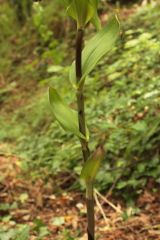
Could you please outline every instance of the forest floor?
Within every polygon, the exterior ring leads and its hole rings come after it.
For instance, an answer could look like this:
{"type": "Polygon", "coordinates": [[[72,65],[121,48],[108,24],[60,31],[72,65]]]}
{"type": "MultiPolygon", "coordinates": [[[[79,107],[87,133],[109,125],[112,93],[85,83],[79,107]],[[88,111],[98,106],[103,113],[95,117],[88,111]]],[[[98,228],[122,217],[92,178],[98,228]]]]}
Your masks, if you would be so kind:
{"type": "MultiPolygon", "coordinates": [[[[57,191],[56,183],[50,178],[47,182],[40,180],[35,180],[30,177],[28,173],[24,172],[21,167],[21,158],[6,152],[7,146],[0,144],[0,240],[9,240],[13,238],[1,237],[2,232],[7,232],[11,229],[16,229],[20,225],[29,226],[30,231],[28,240],[86,240],[86,210],[84,197],[82,193],[77,191],[67,191],[64,187],[61,191],[57,191]]],[[[133,205],[128,205],[120,196],[116,198],[111,196],[107,198],[105,193],[101,194],[97,193],[96,198],[96,205],[95,209],[96,215],[96,228],[97,240],[160,240],[160,189],[150,178],[146,187],[140,194],[135,201],[133,205]]],[[[11,113],[17,108],[25,105],[29,98],[30,89],[35,88],[27,83],[24,90],[17,85],[17,89],[12,89],[15,96],[14,102],[12,94],[1,110],[1,115],[11,113]]],[[[122,18],[126,19],[136,11],[136,8],[123,10],[122,18]]],[[[16,240],[23,240],[17,236],[16,240]]],[[[24,80],[24,86],[26,84],[24,80]]]]}
{"type": "MultiPolygon", "coordinates": [[[[75,239],[84,240],[86,239],[85,231],[86,227],[85,203],[82,195],[78,192],[65,192],[62,194],[56,195],[54,192],[54,184],[48,183],[47,184],[40,180],[39,180],[34,183],[25,177],[20,167],[20,160],[15,156],[5,156],[1,153],[0,160],[0,217],[1,215],[0,229],[7,228],[15,228],[19,224],[24,224],[30,226],[30,240],[39,239],[49,240],[53,239],[58,240],[71,240],[75,239]],[[45,233],[42,238],[37,238],[37,234],[43,229],[45,233]],[[35,228],[35,223],[37,224],[35,228]]],[[[129,207],[127,208],[122,200],[113,198],[109,198],[108,204],[105,196],[102,200],[102,195],[97,195],[96,199],[98,204],[95,208],[96,212],[96,225],[97,239],[102,240],[160,240],[160,189],[157,190],[152,180],[150,180],[146,189],[140,194],[135,203],[135,207],[129,207]]]]}

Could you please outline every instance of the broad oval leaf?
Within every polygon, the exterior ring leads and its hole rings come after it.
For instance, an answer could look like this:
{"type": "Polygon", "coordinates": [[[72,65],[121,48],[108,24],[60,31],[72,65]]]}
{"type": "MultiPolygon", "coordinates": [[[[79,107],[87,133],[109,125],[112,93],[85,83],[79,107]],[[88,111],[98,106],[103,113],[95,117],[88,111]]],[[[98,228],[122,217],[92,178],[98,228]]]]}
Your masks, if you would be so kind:
{"type": "Polygon", "coordinates": [[[101,146],[99,146],[95,151],[92,156],[90,156],[88,160],[85,162],[81,172],[81,178],[87,183],[85,184],[92,183],[93,183],[95,179],[97,173],[100,167],[100,165],[102,161],[104,158],[105,153],[103,147],[101,146]]]}
{"type": "MultiPolygon", "coordinates": [[[[82,53],[82,77],[81,82],[83,82],[85,78],[95,67],[104,55],[112,49],[119,34],[119,30],[120,28],[118,18],[115,16],[108,21],[107,25],[103,28],[90,40],[89,40],[84,49],[82,53]]],[[[76,80],[75,67],[75,63],[74,61],[70,69],[70,80],[72,83],[77,81],[76,80]]]]}
{"type": "Polygon", "coordinates": [[[56,119],[64,129],[70,132],[75,134],[77,136],[84,139],[85,137],[79,132],[78,119],[77,112],[74,110],[68,107],[57,92],[54,88],[50,87],[49,90],[49,98],[50,104],[52,108],[52,111],[56,119]]]}

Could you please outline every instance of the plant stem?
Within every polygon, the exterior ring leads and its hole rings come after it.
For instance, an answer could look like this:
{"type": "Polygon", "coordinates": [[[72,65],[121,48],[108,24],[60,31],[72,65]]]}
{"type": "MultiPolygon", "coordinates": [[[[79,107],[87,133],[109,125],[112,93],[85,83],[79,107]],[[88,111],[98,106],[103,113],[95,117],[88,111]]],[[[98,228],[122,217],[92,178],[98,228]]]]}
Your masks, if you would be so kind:
{"type": "Polygon", "coordinates": [[[91,183],[87,185],[86,190],[86,197],[87,213],[88,229],[87,228],[88,240],[93,240],[95,239],[94,234],[95,236],[95,227],[94,210],[94,205],[93,188],[93,183],[91,183]]]}
{"type": "MultiPolygon", "coordinates": [[[[78,113],[79,129],[82,134],[86,137],[86,128],[85,115],[84,96],[83,86],[81,86],[81,87],[77,89],[77,101],[78,113]]],[[[77,86],[82,76],[82,54],[83,38],[84,32],[83,34],[83,29],[78,29],[77,33],[76,42],[76,74],[77,86]]],[[[80,139],[81,143],[82,150],[84,162],[87,161],[88,157],[89,157],[90,153],[87,140],[85,139],[80,139]]]]}
{"type": "MultiPolygon", "coordinates": [[[[88,145],[86,130],[85,111],[84,97],[84,93],[83,84],[77,89],[77,99],[78,115],[79,129],[81,133],[85,136],[85,139],[80,139],[83,157],[84,162],[86,162],[89,157],[90,153],[90,151],[88,145]]],[[[93,189],[93,185],[91,184],[87,186],[86,191],[86,197],[87,213],[88,229],[87,227],[88,240],[93,240],[95,239],[94,234],[95,236],[95,229],[94,210],[94,206],[93,189]]],[[[83,41],[83,37],[84,33],[82,28],[77,30],[76,43],[76,74],[77,86],[82,76],[82,53],[83,41]]]]}

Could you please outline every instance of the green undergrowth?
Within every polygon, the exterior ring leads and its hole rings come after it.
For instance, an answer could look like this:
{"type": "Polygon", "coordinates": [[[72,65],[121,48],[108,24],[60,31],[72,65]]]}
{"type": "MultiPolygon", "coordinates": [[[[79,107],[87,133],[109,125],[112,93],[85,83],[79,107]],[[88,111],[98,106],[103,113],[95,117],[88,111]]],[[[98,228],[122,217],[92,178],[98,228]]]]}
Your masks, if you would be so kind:
{"type": "MultiPolygon", "coordinates": [[[[59,44],[59,38],[60,36],[53,31],[53,26],[52,22],[55,22],[55,29],[58,25],[58,18],[63,26],[64,19],[64,15],[60,8],[58,1],[50,1],[49,4],[42,4],[45,6],[40,7],[35,3],[32,10],[32,17],[28,17],[26,23],[22,26],[18,23],[15,10],[13,6],[5,1],[2,1],[0,11],[0,27],[1,31],[0,40],[0,70],[1,74],[0,83],[0,105],[12,97],[15,98],[14,91],[16,88],[16,96],[19,95],[21,99],[25,91],[32,94],[37,86],[39,81],[47,77],[47,69],[49,64],[60,64],[64,58],[65,54],[63,54],[63,48],[65,48],[65,44],[59,44]],[[59,15],[56,13],[59,9],[59,15]]],[[[63,31],[61,35],[65,34],[63,31]]]]}
{"type": "MultiPolygon", "coordinates": [[[[122,22],[122,34],[115,48],[98,67],[101,71],[94,72],[86,81],[85,93],[87,106],[86,111],[88,126],[90,132],[91,142],[90,148],[93,150],[102,136],[106,138],[105,148],[106,150],[106,156],[97,178],[97,187],[103,190],[111,187],[115,182],[115,189],[120,191],[124,189],[132,192],[133,188],[137,192],[144,187],[147,182],[148,177],[154,178],[158,183],[160,180],[160,156],[159,152],[160,146],[160,120],[159,116],[160,106],[160,69],[159,65],[160,51],[160,5],[155,7],[148,6],[142,8],[126,22],[122,22]]],[[[33,178],[42,177],[41,173],[44,172],[44,177],[51,175],[56,175],[61,172],[69,172],[78,177],[81,170],[78,163],[81,159],[80,146],[78,140],[73,136],[63,131],[53,119],[49,106],[47,93],[47,89],[49,84],[53,85],[56,89],[61,89],[61,93],[72,107],[77,108],[73,103],[75,98],[74,94],[67,94],[72,87],[68,80],[68,67],[59,67],[64,57],[62,55],[56,63],[51,62],[50,66],[38,83],[38,91],[32,95],[27,99],[27,103],[15,110],[10,120],[6,115],[0,115],[0,124],[2,124],[0,131],[0,140],[9,143],[13,146],[14,150],[22,159],[22,168],[27,171],[32,168],[31,175],[33,178]]],[[[71,187],[76,187],[79,181],[73,181],[71,187]]],[[[35,75],[37,70],[32,68],[35,75]]]]}

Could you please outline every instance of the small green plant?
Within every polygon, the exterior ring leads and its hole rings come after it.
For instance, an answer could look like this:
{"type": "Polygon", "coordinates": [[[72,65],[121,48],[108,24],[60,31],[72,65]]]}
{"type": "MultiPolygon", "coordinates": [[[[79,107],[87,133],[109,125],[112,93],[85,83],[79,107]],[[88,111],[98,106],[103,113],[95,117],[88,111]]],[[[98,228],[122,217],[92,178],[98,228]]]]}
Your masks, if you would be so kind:
{"type": "Polygon", "coordinates": [[[38,3],[37,2],[33,4],[33,8],[34,12],[33,17],[33,23],[38,33],[39,40],[41,44],[41,45],[45,46],[46,44],[50,42],[50,41],[53,36],[53,32],[49,30],[47,25],[44,21],[44,10],[42,6],[38,3]]]}
{"type": "Polygon", "coordinates": [[[77,22],[77,28],[75,52],[75,59],[70,68],[70,72],[69,76],[70,80],[73,85],[76,92],[77,111],[70,108],[67,105],[58,93],[53,87],[49,87],[49,98],[54,116],[63,128],[67,131],[71,132],[79,138],[81,145],[81,147],[84,163],[81,174],[81,178],[84,180],[86,187],[86,194],[87,216],[88,226],[87,228],[88,240],[94,240],[95,238],[94,204],[93,189],[94,181],[101,162],[103,159],[105,154],[101,143],[98,143],[96,149],[91,154],[89,147],[89,131],[86,124],[85,117],[85,108],[84,87],[86,78],[105,54],[110,50],[111,50],[119,34],[119,23],[116,16],[110,18],[107,24],[104,28],[101,28],[101,23],[97,13],[98,4],[98,0],[64,0],[63,2],[67,10],[68,15],[72,17],[77,22]],[[92,22],[98,31],[92,39],[88,41],[84,49],[83,48],[84,40],[83,42],[84,30],[89,22],[92,22]]]}

